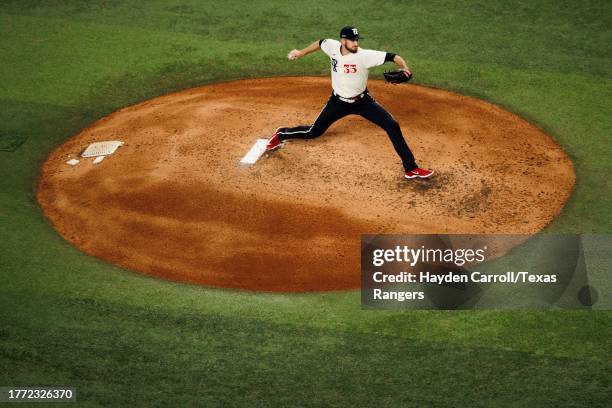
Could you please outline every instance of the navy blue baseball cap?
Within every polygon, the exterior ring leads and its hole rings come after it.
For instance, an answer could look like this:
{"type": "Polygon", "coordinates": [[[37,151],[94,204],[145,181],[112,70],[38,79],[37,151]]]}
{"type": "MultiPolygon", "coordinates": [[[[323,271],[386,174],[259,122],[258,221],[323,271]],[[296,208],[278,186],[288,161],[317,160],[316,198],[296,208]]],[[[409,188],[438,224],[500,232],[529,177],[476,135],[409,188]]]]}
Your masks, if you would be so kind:
{"type": "Polygon", "coordinates": [[[351,40],[362,39],[364,38],[360,36],[358,29],[355,27],[350,26],[346,26],[341,29],[340,34],[340,38],[345,38],[351,40]]]}

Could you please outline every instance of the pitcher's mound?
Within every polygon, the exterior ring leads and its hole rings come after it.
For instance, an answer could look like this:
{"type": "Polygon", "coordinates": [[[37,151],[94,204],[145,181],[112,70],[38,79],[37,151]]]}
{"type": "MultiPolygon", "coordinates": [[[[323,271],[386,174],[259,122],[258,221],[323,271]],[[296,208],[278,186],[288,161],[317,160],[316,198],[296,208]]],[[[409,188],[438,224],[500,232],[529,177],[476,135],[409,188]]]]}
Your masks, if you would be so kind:
{"type": "Polygon", "coordinates": [[[533,233],[540,230],[560,212],[576,180],[570,159],[549,136],[517,116],[485,102],[440,90],[413,85],[394,86],[370,80],[370,93],[398,120],[420,166],[436,170],[432,179],[405,180],[400,162],[383,130],[359,117],[350,116],[334,124],[323,137],[308,141],[289,141],[282,149],[263,156],[252,168],[238,163],[257,138],[269,136],[276,127],[312,123],[330,95],[330,79],[309,77],[248,80],[212,85],[164,96],[121,110],[97,122],[56,149],[44,164],[37,196],[46,215],[66,239],[85,252],[137,272],[210,286],[275,291],[312,291],[357,288],[360,282],[360,235],[364,233],[533,233]],[[70,155],[77,156],[89,143],[117,139],[126,144],[99,165],[86,158],[73,167],[64,164],[70,155]]]}

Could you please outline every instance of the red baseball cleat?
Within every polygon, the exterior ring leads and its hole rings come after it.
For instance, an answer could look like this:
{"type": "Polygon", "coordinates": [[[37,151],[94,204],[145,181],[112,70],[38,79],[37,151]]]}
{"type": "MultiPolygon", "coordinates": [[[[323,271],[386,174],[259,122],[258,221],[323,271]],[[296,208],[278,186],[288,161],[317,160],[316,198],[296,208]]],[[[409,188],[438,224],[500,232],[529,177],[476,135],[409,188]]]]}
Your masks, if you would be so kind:
{"type": "Polygon", "coordinates": [[[405,178],[409,179],[418,178],[427,178],[433,175],[435,171],[425,169],[417,168],[405,173],[405,178]]]}
{"type": "Polygon", "coordinates": [[[266,146],[266,150],[273,150],[278,148],[282,146],[283,142],[279,139],[278,134],[281,128],[279,126],[274,133],[268,141],[266,146]]]}

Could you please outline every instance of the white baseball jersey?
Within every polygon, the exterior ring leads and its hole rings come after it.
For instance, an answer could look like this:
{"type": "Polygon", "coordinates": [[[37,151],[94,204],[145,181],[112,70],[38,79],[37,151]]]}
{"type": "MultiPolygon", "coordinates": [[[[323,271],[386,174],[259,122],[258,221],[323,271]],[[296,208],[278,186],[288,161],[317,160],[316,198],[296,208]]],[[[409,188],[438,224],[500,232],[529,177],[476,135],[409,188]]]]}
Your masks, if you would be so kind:
{"type": "Polygon", "coordinates": [[[385,63],[386,52],[358,48],[357,53],[349,53],[343,56],[340,51],[341,45],[339,41],[331,39],[324,39],[320,46],[322,51],[330,57],[331,63],[332,88],[337,95],[346,98],[351,98],[361,94],[366,90],[369,68],[381,65],[385,63]]]}

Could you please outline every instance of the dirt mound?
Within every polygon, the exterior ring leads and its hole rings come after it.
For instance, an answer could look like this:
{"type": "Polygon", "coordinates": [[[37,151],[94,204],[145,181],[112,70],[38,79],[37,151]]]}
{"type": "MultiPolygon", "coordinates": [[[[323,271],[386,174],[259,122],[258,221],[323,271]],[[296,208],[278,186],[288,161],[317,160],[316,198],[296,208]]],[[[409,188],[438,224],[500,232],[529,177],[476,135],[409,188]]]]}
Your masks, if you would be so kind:
{"type": "Polygon", "coordinates": [[[132,270],[169,279],[211,286],[273,291],[316,291],[359,288],[361,233],[536,233],[558,215],[570,194],[576,179],[570,159],[548,135],[515,115],[483,101],[440,90],[413,85],[395,86],[370,80],[370,93],[397,118],[419,164],[437,171],[433,179],[404,181],[401,164],[383,130],[357,116],[348,117],[333,125],[323,137],[308,141],[290,141],[280,150],[264,156],[254,167],[241,167],[238,162],[258,137],[266,137],[279,125],[309,124],[315,119],[330,94],[330,79],[305,77],[247,80],[206,86],[156,98],[106,116],[56,149],[44,164],[37,194],[44,212],[64,238],[87,253],[132,270]],[[97,166],[86,158],[73,168],[64,163],[79,154],[90,142],[121,139],[126,144],[97,166]]]}

